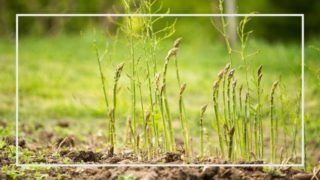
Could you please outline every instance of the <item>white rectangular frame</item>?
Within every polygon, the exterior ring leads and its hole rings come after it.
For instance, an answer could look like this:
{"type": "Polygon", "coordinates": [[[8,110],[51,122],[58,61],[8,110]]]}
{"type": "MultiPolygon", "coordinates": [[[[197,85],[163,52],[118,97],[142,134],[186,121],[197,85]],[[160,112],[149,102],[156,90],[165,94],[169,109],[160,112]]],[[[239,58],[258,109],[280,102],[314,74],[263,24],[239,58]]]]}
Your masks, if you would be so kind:
{"type": "Polygon", "coordinates": [[[305,163],[305,145],[304,138],[305,140],[304,123],[304,93],[305,91],[304,86],[305,86],[304,73],[304,14],[16,14],[16,160],[15,165],[19,167],[89,167],[87,168],[94,167],[304,167],[305,163]],[[161,16],[166,17],[243,17],[247,16],[256,17],[301,17],[301,164],[275,164],[271,163],[263,164],[167,164],[110,164],[45,164],[19,164],[19,148],[18,144],[19,140],[19,127],[19,85],[18,81],[19,69],[18,65],[19,59],[19,17],[108,17],[106,16],[115,17],[124,17],[128,16],[143,17],[148,16],[157,17],[161,16]]]}

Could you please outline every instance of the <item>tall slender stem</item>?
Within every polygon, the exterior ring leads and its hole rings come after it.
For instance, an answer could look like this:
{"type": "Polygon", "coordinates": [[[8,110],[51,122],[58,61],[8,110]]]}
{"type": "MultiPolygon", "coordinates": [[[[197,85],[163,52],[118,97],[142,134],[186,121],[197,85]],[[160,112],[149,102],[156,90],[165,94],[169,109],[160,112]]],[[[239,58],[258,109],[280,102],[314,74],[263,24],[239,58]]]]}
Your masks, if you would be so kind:
{"type": "Polygon", "coordinates": [[[278,81],[277,81],[273,83],[270,95],[270,113],[271,133],[270,131],[271,137],[271,162],[273,163],[275,162],[276,154],[276,149],[275,136],[276,138],[275,130],[276,126],[275,128],[274,109],[274,96],[275,90],[278,84],[278,81]]]}
{"type": "Polygon", "coordinates": [[[260,146],[259,157],[262,158],[263,158],[264,150],[264,144],[263,129],[263,125],[261,117],[261,89],[262,71],[262,66],[263,65],[259,66],[257,73],[258,78],[257,83],[257,99],[258,103],[257,112],[258,121],[259,131],[259,148],[260,146]]]}
{"type": "MultiPolygon", "coordinates": [[[[135,80],[136,76],[135,63],[135,54],[134,45],[133,34],[130,34],[130,49],[132,64],[132,73],[131,82],[132,100],[132,117],[133,119],[132,124],[133,122],[133,126],[134,134],[135,132],[137,127],[136,116],[136,85],[135,80]]],[[[129,28],[131,33],[133,33],[133,29],[132,20],[130,16],[129,19],[129,28]]]]}
{"type": "Polygon", "coordinates": [[[94,46],[96,54],[98,64],[100,75],[103,91],[105,101],[106,105],[106,108],[108,112],[109,104],[109,103],[107,95],[105,81],[105,77],[102,69],[101,60],[98,49],[95,41],[93,45],[94,46]]]}
{"type": "Polygon", "coordinates": [[[189,135],[187,127],[187,123],[185,117],[185,111],[183,109],[183,92],[185,91],[186,85],[187,84],[183,84],[180,89],[179,102],[179,111],[180,119],[182,127],[184,140],[184,144],[185,148],[184,146],[185,153],[188,158],[189,155],[189,135]]]}
{"type": "Polygon", "coordinates": [[[116,71],[114,78],[113,93],[113,107],[111,111],[110,112],[110,116],[111,120],[110,125],[111,123],[110,130],[111,135],[110,138],[111,142],[111,146],[112,150],[115,148],[116,140],[116,134],[115,125],[116,117],[117,101],[117,91],[118,81],[121,75],[122,69],[123,71],[124,63],[122,63],[118,65],[116,71]]]}
{"type": "Polygon", "coordinates": [[[203,122],[204,114],[207,108],[207,105],[205,105],[201,108],[200,115],[200,159],[203,159],[204,153],[204,131],[203,122]]]}
{"type": "Polygon", "coordinates": [[[225,153],[223,141],[224,141],[223,138],[221,129],[221,125],[219,117],[218,101],[217,99],[219,95],[219,80],[217,81],[215,81],[213,87],[213,94],[214,110],[215,116],[217,127],[219,142],[220,149],[222,157],[222,158],[226,155],[223,153],[225,153]]]}

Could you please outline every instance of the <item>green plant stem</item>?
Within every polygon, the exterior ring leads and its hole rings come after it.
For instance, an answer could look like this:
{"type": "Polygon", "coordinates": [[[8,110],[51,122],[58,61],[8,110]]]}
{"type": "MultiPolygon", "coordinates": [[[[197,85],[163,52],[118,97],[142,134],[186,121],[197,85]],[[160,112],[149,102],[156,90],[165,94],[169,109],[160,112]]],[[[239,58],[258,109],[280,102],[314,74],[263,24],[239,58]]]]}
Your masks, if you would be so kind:
{"type": "Polygon", "coordinates": [[[203,159],[204,155],[204,131],[203,122],[204,114],[207,108],[207,105],[205,105],[201,108],[200,115],[200,159],[203,159]]]}
{"type": "MultiPolygon", "coordinates": [[[[136,76],[135,63],[135,54],[133,38],[133,34],[130,34],[130,49],[132,64],[132,73],[131,82],[132,100],[132,109],[133,127],[134,133],[136,134],[137,123],[136,120],[136,85],[135,80],[136,76]]],[[[131,33],[133,33],[134,29],[133,31],[132,20],[130,16],[129,18],[129,28],[131,33]]]]}
{"type": "Polygon", "coordinates": [[[262,158],[263,158],[264,152],[264,145],[263,141],[264,143],[263,130],[263,126],[261,116],[261,92],[260,88],[261,84],[261,78],[260,80],[258,79],[257,93],[257,97],[258,105],[257,114],[259,126],[259,137],[260,141],[259,139],[260,144],[259,142],[260,152],[259,157],[262,158]]]}
{"type": "Polygon", "coordinates": [[[162,83],[164,86],[164,88],[162,94],[162,103],[164,104],[165,112],[166,110],[166,115],[168,120],[170,140],[170,146],[169,146],[171,151],[175,151],[175,144],[174,133],[173,129],[171,116],[170,111],[170,109],[166,92],[166,75],[169,61],[170,57],[171,56],[168,56],[165,61],[165,63],[163,71],[162,83]]]}
{"type": "Polygon", "coordinates": [[[224,119],[225,123],[229,124],[228,123],[227,112],[226,97],[226,90],[225,88],[227,76],[226,78],[227,74],[227,72],[225,72],[223,78],[223,89],[222,93],[223,101],[223,105],[224,119]]]}
{"type": "Polygon", "coordinates": [[[133,140],[132,145],[132,149],[136,152],[134,153],[138,153],[138,149],[136,145],[136,138],[134,137],[134,133],[132,125],[132,121],[130,117],[128,121],[131,136],[132,142],[133,140]]]}
{"type": "Polygon", "coordinates": [[[147,159],[150,160],[151,158],[151,152],[150,148],[151,142],[149,141],[151,137],[150,131],[149,127],[150,129],[150,125],[149,121],[150,117],[150,112],[146,112],[146,114],[144,116],[145,120],[144,118],[145,122],[144,131],[144,141],[145,141],[144,143],[147,150],[147,159]]]}
{"type": "Polygon", "coordinates": [[[271,133],[270,131],[271,137],[271,162],[273,163],[275,162],[276,154],[276,149],[275,136],[276,138],[277,134],[275,134],[275,128],[274,111],[274,96],[275,90],[278,84],[278,81],[276,81],[273,85],[271,90],[270,99],[270,115],[271,129],[271,133]]]}
{"type": "Polygon", "coordinates": [[[240,117],[239,121],[241,122],[239,126],[240,136],[239,136],[242,141],[240,143],[242,151],[242,158],[243,156],[246,160],[246,153],[247,151],[246,146],[247,144],[245,130],[244,132],[246,124],[245,123],[245,118],[246,114],[243,107],[242,96],[243,86],[241,85],[239,89],[239,119],[240,117]]]}
{"type": "Polygon", "coordinates": [[[217,127],[219,142],[220,149],[222,157],[223,159],[225,156],[224,152],[225,152],[224,148],[223,139],[221,128],[221,125],[219,117],[218,101],[217,99],[219,95],[219,91],[218,87],[213,90],[213,94],[214,110],[215,116],[217,127]]]}
{"type": "Polygon", "coordinates": [[[248,158],[250,154],[249,141],[250,143],[249,139],[248,128],[249,117],[250,119],[249,114],[250,116],[249,108],[250,104],[249,106],[249,93],[247,92],[245,96],[245,101],[244,116],[244,120],[243,125],[244,125],[243,129],[244,135],[244,144],[247,156],[248,158]]]}
{"type": "Polygon", "coordinates": [[[163,92],[164,86],[161,89],[161,91],[158,96],[159,102],[160,102],[159,104],[161,116],[162,121],[163,125],[164,137],[165,150],[168,151],[170,148],[170,142],[169,135],[168,131],[165,117],[164,113],[164,109],[162,101],[163,92]]]}
{"type": "Polygon", "coordinates": [[[229,130],[228,134],[229,136],[228,155],[229,160],[231,160],[232,162],[233,158],[233,143],[235,128],[233,127],[229,130]]]}
{"type": "Polygon", "coordinates": [[[301,100],[301,89],[298,94],[299,94],[297,100],[298,98],[298,102],[299,106],[298,104],[296,111],[294,116],[293,114],[294,121],[294,125],[293,138],[292,148],[291,153],[293,157],[296,155],[296,143],[297,137],[299,126],[298,120],[297,116],[298,118],[300,114],[301,102],[300,104],[301,100]]]}
{"type": "MultiPolygon", "coordinates": [[[[222,30],[222,34],[224,38],[224,39],[227,49],[228,54],[230,62],[231,66],[232,64],[232,57],[231,59],[232,50],[229,40],[228,36],[227,35],[227,26],[228,26],[226,22],[225,21],[225,17],[223,16],[221,16],[222,30]]],[[[224,0],[219,0],[219,9],[221,14],[224,14],[224,8],[223,10],[224,0]]]]}
{"type": "Polygon", "coordinates": [[[98,49],[96,43],[97,42],[94,42],[94,46],[96,54],[98,64],[99,68],[100,76],[103,90],[104,98],[105,99],[106,107],[106,108],[108,112],[109,104],[109,103],[106,90],[105,79],[104,72],[103,74],[102,68],[101,61],[98,49]]]}
{"type": "Polygon", "coordinates": [[[249,22],[249,19],[246,15],[242,21],[241,19],[238,30],[238,34],[240,39],[241,47],[240,53],[241,59],[245,64],[246,81],[247,89],[250,90],[248,77],[248,73],[249,69],[247,59],[245,54],[245,50],[247,45],[247,43],[249,36],[252,31],[246,32],[245,31],[246,24],[249,22]]]}
{"type": "Polygon", "coordinates": [[[175,144],[174,133],[172,124],[172,120],[170,112],[170,109],[167,97],[166,90],[163,93],[163,102],[165,107],[166,115],[168,119],[169,131],[170,142],[170,146],[169,146],[171,151],[175,151],[175,144]]]}
{"type": "Polygon", "coordinates": [[[150,71],[149,66],[148,60],[146,63],[147,65],[147,71],[148,83],[149,93],[150,109],[152,115],[153,131],[153,132],[155,136],[155,148],[157,149],[159,145],[159,137],[158,126],[155,120],[154,104],[155,105],[157,104],[155,103],[154,102],[152,94],[153,94],[152,87],[150,71]]]}
{"type": "Polygon", "coordinates": [[[111,135],[111,146],[113,150],[115,148],[116,140],[116,134],[115,125],[116,117],[115,117],[117,106],[117,89],[118,81],[120,78],[121,74],[124,64],[122,63],[117,66],[116,72],[114,77],[113,94],[113,107],[111,111],[110,110],[111,126],[110,130],[112,134],[111,135]]]}
{"type": "Polygon", "coordinates": [[[114,154],[115,142],[115,128],[114,124],[115,122],[114,117],[115,119],[114,113],[114,109],[112,108],[109,113],[110,122],[109,125],[109,139],[111,147],[110,148],[109,152],[112,156],[114,154]]]}
{"type": "Polygon", "coordinates": [[[142,90],[141,86],[141,82],[139,76],[137,76],[137,80],[138,82],[137,83],[139,92],[140,100],[141,109],[142,119],[145,119],[144,112],[145,114],[145,110],[143,100],[142,90]]]}
{"type": "Polygon", "coordinates": [[[232,110],[233,108],[232,113],[232,118],[234,123],[236,138],[235,136],[236,141],[240,142],[235,145],[239,145],[240,146],[235,146],[236,152],[239,150],[240,152],[242,151],[241,147],[241,143],[242,139],[240,137],[240,132],[241,134],[240,127],[237,117],[237,109],[236,102],[237,104],[236,97],[236,82],[238,81],[234,80],[232,84],[232,107],[233,105],[232,110]]]}
{"type": "Polygon", "coordinates": [[[254,126],[253,124],[254,132],[254,152],[255,156],[259,156],[259,146],[258,131],[258,120],[256,116],[254,118],[254,126]]]}
{"type": "Polygon", "coordinates": [[[186,84],[183,84],[181,87],[180,91],[179,100],[179,109],[180,121],[182,126],[184,141],[184,146],[185,154],[188,158],[189,156],[189,135],[187,127],[187,123],[185,117],[185,113],[183,109],[183,93],[186,87],[186,84]]]}
{"type": "Polygon", "coordinates": [[[227,107],[228,121],[229,122],[228,125],[230,127],[232,126],[231,113],[230,111],[231,107],[230,102],[231,104],[230,100],[231,102],[230,97],[230,91],[231,93],[230,88],[230,80],[228,80],[227,89],[227,107]]]}
{"type": "Polygon", "coordinates": [[[176,55],[175,57],[175,62],[176,76],[179,88],[180,87],[181,87],[180,75],[179,71],[178,60],[176,55]]]}

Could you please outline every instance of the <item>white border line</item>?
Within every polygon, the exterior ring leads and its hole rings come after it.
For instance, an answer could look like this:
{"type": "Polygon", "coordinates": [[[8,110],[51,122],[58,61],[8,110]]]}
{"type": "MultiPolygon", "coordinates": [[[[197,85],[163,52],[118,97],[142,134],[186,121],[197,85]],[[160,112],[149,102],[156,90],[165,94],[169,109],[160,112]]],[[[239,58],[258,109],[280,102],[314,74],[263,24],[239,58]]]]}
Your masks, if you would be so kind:
{"type": "Polygon", "coordinates": [[[105,17],[109,16],[114,17],[125,17],[129,16],[140,17],[146,17],[144,16],[153,17],[157,17],[161,16],[166,17],[222,17],[233,17],[242,17],[246,16],[259,17],[301,17],[305,14],[16,14],[16,16],[20,17],[105,17]]]}
{"type": "Polygon", "coordinates": [[[16,161],[16,166],[19,162],[19,158],[18,160],[19,154],[18,156],[19,142],[18,144],[19,140],[18,132],[19,132],[18,128],[19,124],[18,126],[19,120],[18,122],[19,116],[18,112],[19,104],[19,98],[18,83],[19,85],[18,80],[19,80],[18,75],[19,70],[18,67],[19,67],[18,64],[19,55],[18,51],[19,45],[18,47],[19,37],[19,30],[18,26],[19,22],[19,16],[16,15],[16,75],[15,73],[16,77],[16,161]]]}
{"type": "Polygon", "coordinates": [[[39,163],[41,164],[19,164],[16,166],[23,167],[302,167],[302,165],[300,164],[43,164],[39,163]]]}
{"type": "Polygon", "coordinates": [[[304,61],[305,54],[304,53],[304,15],[302,15],[301,18],[301,35],[302,33],[301,40],[301,72],[302,76],[301,85],[301,122],[301,164],[305,164],[305,138],[304,115],[304,102],[305,96],[304,98],[305,86],[304,61]]]}
{"type": "Polygon", "coordinates": [[[305,137],[304,128],[304,83],[305,85],[304,76],[304,14],[16,14],[16,161],[15,165],[19,167],[304,167],[305,163],[305,148],[304,141],[305,137]],[[18,75],[19,51],[19,47],[18,43],[19,37],[19,17],[107,17],[105,16],[118,17],[127,17],[125,16],[143,17],[148,16],[157,17],[161,16],[166,17],[226,17],[242,17],[246,16],[257,17],[301,17],[301,74],[302,78],[301,83],[301,125],[301,164],[35,164],[19,164],[19,148],[18,144],[19,140],[18,132],[19,128],[19,90],[18,85],[19,79],[18,75]]]}

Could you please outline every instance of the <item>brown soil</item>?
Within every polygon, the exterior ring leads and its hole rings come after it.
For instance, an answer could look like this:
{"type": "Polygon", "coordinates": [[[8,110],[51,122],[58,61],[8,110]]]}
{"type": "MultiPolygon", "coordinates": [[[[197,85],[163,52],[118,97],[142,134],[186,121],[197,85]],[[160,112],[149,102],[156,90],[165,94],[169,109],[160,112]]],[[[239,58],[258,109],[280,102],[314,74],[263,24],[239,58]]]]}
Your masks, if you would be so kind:
{"type": "MultiPolygon", "coordinates": [[[[318,178],[320,178],[320,172],[311,173],[307,173],[301,170],[291,168],[267,170],[260,167],[233,168],[215,167],[132,167],[106,167],[102,168],[70,168],[30,169],[24,169],[23,171],[17,179],[30,179],[34,178],[36,174],[45,174],[45,179],[55,179],[59,178],[66,179],[117,179],[121,177],[127,177],[125,178],[135,177],[135,179],[177,179],[175,180],[184,179],[268,179],[294,179],[299,180],[316,179],[316,173],[318,178]]],[[[55,149],[47,149],[49,158],[41,158],[37,156],[30,157],[30,161],[34,163],[44,162],[49,163],[64,163],[59,161],[59,159],[55,159],[53,155],[49,156],[49,154],[53,154],[56,150],[62,158],[69,158],[74,164],[81,163],[112,163],[116,164],[139,163],[139,158],[134,157],[132,153],[125,153],[111,156],[108,152],[104,153],[98,152],[79,150],[72,148],[75,144],[73,138],[69,137],[61,138],[60,145],[63,140],[70,146],[64,147],[57,151],[56,147],[55,149]]],[[[169,152],[159,159],[150,161],[150,163],[164,162],[167,163],[182,163],[182,155],[178,153],[173,153],[169,152]]],[[[14,166],[14,159],[9,157],[8,153],[1,150],[0,153],[0,166],[8,166],[12,168],[17,172],[22,170],[14,166]]],[[[0,172],[0,179],[12,179],[12,175],[8,172],[0,172]]],[[[10,145],[15,145],[15,138],[11,136],[3,138],[10,145]]],[[[21,143],[20,148],[25,149],[31,147],[22,139],[20,139],[21,143]]],[[[206,162],[216,161],[218,160],[207,159],[206,162]]],[[[226,161],[220,161],[220,163],[226,163],[226,161]]],[[[253,163],[262,163],[260,162],[250,162],[253,163]]]]}
{"type": "MultiPolygon", "coordinates": [[[[148,167],[142,168],[132,167],[110,168],[104,167],[106,168],[53,168],[46,170],[39,170],[36,172],[47,175],[46,179],[57,179],[59,175],[61,179],[76,179],[80,180],[85,179],[99,180],[110,179],[118,179],[122,177],[133,177],[136,179],[147,179],[149,180],[166,179],[182,180],[187,179],[201,180],[214,179],[223,179],[227,180],[232,179],[288,179],[303,180],[316,179],[315,174],[307,173],[300,171],[289,169],[282,170],[271,172],[266,172],[261,169],[255,169],[255,170],[243,168],[233,168],[211,167],[200,168],[192,167],[194,168],[186,167],[148,167]]],[[[20,179],[34,178],[35,170],[26,170],[23,175],[20,179]]],[[[10,179],[10,177],[3,173],[2,175],[0,172],[0,179],[10,179]]],[[[320,178],[320,173],[318,173],[318,178],[320,178]]]]}
{"type": "Polygon", "coordinates": [[[102,156],[102,153],[96,153],[92,151],[75,151],[63,150],[65,151],[60,151],[60,155],[64,157],[68,157],[69,158],[75,162],[99,162],[102,156]]]}
{"type": "MultiPolygon", "coordinates": [[[[35,179],[36,175],[40,174],[44,175],[42,179],[94,179],[117,179],[122,177],[140,179],[173,179],[177,180],[182,179],[230,179],[293,179],[300,180],[316,178],[315,173],[320,178],[320,172],[311,173],[307,173],[301,170],[289,168],[283,169],[269,169],[258,167],[235,168],[213,167],[123,167],[85,168],[50,168],[22,169],[18,168],[14,165],[15,161],[14,156],[3,147],[0,151],[0,167],[7,166],[11,171],[0,171],[0,179],[12,179],[12,171],[20,174],[16,179],[35,179]]],[[[21,130],[28,135],[32,135],[32,140],[28,139],[19,138],[19,150],[20,154],[24,150],[32,154],[27,160],[20,158],[20,163],[42,163],[51,164],[55,163],[68,164],[128,164],[136,163],[161,164],[165,163],[174,164],[180,164],[185,162],[183,151],[177,152],[168,152],[159,156],[157,159],[143,159],[145,156],[142,151],[138,157],[131,151],[124,149],[118,153],[112,154],[109,149],[102,148],[106,146],[102,142],[106,141],[103,137],[91,136],[87,136],[89,143],[82,140],[77,136],[69,135],[65,136],[61,136],[51,131],[46,130],[43,125],[39,124],[32,127],[24,125],[21,130]],[[64,162],[67,158],[68,162],[64,162]]],[[[207,157],[201,160],[197,159],[190,163],[198,164],[215,163],[225,164],[229,162],[220,159],[207,157]]],[[[8,136],[3,138],[7,145],[15,146],[15,136],[8,136]]],[[[73,125],[64,121],[58,121],[55,125],[60,128],[67,128],[73,125]]],[[[243,163],[261,164],[261,161],[253,162],[236,162],[243,163]]]]}

